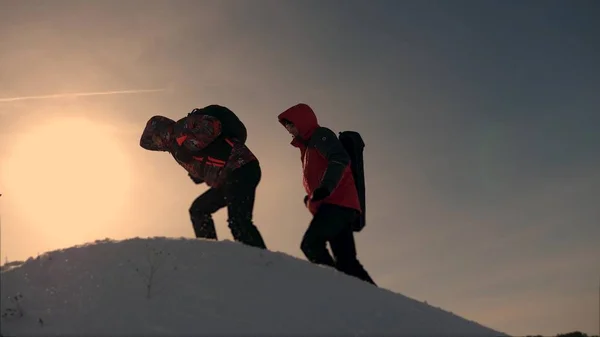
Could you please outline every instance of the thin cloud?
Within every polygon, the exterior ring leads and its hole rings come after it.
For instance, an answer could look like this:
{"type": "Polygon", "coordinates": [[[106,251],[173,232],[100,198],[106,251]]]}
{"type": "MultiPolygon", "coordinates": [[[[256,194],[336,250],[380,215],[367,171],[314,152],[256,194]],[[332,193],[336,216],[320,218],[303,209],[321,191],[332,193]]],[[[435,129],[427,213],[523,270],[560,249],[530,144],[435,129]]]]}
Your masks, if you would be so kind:
{"type": "Polygon", "coordinates": [[[68,93],[58,94],[41,95],[33,96],[24,96],[16,97],[0,98],[0,103],[14,102],[19,101],[28,100],[53,99],[71,97],[95,96],[102,95],[132,94],[150,93],[157,92],[162,92],[167,90],[162,88],[160,89],[139,89],[127,90],[113,91],[91,92],[68,93]]]}

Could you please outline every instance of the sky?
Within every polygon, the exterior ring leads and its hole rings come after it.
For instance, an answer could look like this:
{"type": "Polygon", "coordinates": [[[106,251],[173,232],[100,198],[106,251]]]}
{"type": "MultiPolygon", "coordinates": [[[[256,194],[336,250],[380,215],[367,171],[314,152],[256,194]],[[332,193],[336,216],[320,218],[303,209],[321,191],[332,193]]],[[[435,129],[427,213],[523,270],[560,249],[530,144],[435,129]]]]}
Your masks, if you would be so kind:
{"type": "MultiPolygon", "coordinates": [[[[258,189],[254,219],[269,249],[303,257],[298,245],[311,217],[303,205],[299,151],[289,145],[290,135],[277,121],[277,114],[300,101],[313,106],[321,124],[335,131],[356,130],[364,136],[368,226],[356,236],[358,257],[380,286],[443,308],[509,334],[553,334],[577,330],[599,334],[600,220],[600,132],[600,41],[600,4],[596,1],[342,1],[111,1],[0,1],[0,203],[2,260],[22,260],[46,251],[108,237],[115,239],[152,236],[193,237],[188,206],[207,186],[196,186],[167,154],[145,151],[139,147],[139,137],[147,119],[156,114],[179,118],[194,108],[215,104],[227,105],[240,116],[249,130],[248,146],[259,158],[264,176],[258,189]],[[107,93],[102,95],[60,97],[67,93],[107,93]]],[[[215,215],[219,239],[231,239],[224,210],[215,215]]]]}

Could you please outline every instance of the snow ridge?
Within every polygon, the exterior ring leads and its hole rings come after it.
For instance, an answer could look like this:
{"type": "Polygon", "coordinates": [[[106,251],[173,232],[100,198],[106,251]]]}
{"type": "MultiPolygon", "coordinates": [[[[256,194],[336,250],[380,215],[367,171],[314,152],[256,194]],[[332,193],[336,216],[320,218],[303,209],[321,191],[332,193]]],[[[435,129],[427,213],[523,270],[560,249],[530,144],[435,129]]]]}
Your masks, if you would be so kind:
{"type": "Polygon", "coordinates": [[[234,242],[195,239],[154,237],[150,238],[136,238],[118,241],[108,239],[60,250],[52,251],[26,261],[3,266],[0,280],[2,297],[1,304],[2,316],[1,335],[6,336],[46,336],[55,335],[104,336],[134,335],[157,336],[226,336],[410,336],[417,337],[434,336],[489,337],[506,335],[445,311],[396,293],[375,287],[326,267],[321,267],[280,252],[265,251],[234,242]]]}

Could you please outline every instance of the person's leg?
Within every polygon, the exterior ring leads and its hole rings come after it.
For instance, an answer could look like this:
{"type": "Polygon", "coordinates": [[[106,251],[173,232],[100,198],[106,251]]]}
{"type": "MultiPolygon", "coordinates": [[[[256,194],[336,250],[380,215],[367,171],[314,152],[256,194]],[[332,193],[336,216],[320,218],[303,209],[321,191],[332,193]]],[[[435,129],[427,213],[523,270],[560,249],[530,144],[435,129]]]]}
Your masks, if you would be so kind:
{"type": "Polygon", "coordinates": [[[322,204],[311,221],[303,237],[301,244],[301,250],[310,262],[317,264],[325,265],[335,267],[335,262],[327,249],[327,242],[338,235],[343,229],[351,215],[352,210],[343,208],[336,205],[326,204],[322,204]]]}
{"type": "Polygon", "coordinates": [[[347,226],[336,236],[330,240],[331,249],[335,259],[335,267],[340,271],[351,276],[353,276],[366,282],[376,285],[375,283],[368,273],[364,268],[357,258],[356,246],[355,245],[354,234],[351,227],[352,221],[348,221],[347,226]]]}
{"type": "Polygon", "coordinates": [[[258,161],[253,161],[232,172],[231,176],[225,187],[225,192],[228,211],[228,224],[234,239],[247,245],[260,248],[267,249],[260,232],[253,222],[253,212],[257,187],[261,179],[261,170],[258,161]]]}
{"type": "Polygon", "coordinates": [[[212,216],[213,213],[226,206],[226,202],[223,190],[211,188],[195,199],[189,210],[191,220],[196,238],[212,239],[217,240],[217,236],[214,222],[212,216]]]}

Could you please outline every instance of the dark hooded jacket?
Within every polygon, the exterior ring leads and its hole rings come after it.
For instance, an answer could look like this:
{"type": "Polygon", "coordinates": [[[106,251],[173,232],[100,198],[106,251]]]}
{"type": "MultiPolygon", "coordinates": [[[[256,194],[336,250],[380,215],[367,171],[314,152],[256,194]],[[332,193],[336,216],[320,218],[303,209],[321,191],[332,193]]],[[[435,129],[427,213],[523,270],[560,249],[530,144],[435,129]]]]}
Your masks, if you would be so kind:
{"type": "Polygon", "coordinates": [[[342,144],[333,131],[319,125],[315,114],[309,106],[301,103],[289,108],[277,117],[284,126],[286,121],[293,123],[299,132],[299,136],[292,140],[291,145],[300,149],[303,172],[303,184],[308,197],[307,207],[314,216],[321,203],[329,203],[351,208],[361,211],[359,198],[350,166],[350,159],[342,144]],[[312,200],[312,193],[319,187],[325,187],[332,192],[326,199],[317,202],[312,200]]]}
{"type": "Polygon", "coordinates": [[[197,182],[206,182],[209,186],[218,188],[223,184],[234,170],[248,163],[257,159],[247,146],[238,140],[220,137],[222,128],[220,121],[213,116],[198,114],[185,116],[176,122],[164,116],[154,116],[148,121],[140,139],[140,146],[147,150],[169,152],[174,158],[189,174],[197,182]]]}

